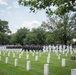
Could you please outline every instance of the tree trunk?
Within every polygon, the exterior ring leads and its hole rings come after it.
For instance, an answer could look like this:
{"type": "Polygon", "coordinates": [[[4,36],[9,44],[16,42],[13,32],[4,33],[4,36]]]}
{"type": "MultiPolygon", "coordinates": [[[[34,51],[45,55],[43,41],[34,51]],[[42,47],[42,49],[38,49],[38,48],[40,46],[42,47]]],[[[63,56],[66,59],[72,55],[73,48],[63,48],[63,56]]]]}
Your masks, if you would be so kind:
{"type": "Polygon", "coordinates": [[[65,45],[67,45],[67,35],[65,34],[63,38],[65,40],[63,40],[65,45]]]}

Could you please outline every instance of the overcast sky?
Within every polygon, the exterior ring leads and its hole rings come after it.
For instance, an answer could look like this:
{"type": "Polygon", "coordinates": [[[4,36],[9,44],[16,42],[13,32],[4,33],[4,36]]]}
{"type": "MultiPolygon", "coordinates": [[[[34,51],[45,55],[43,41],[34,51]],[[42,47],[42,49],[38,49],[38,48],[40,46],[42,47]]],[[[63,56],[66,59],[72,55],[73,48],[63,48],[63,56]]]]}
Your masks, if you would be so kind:
{"type": "Polygon", "coordinates": [[[25,6],[18,5],[18,0],[0,0],[0,18],[1,20],[5,20],[9,22],[8,25],[10,29],[13,33],[17,31],[17,29],[19,29],[21,27],[25,27],[30,29],[34,27],[36,28],[37,27],[41,25],[42,21],[46,21],[47,18],[44,10],[40,11],[36,12],[38,13],[33,13],[31,12],[30,14],[30,11],[28,7],[23,7],[25,6]]]}

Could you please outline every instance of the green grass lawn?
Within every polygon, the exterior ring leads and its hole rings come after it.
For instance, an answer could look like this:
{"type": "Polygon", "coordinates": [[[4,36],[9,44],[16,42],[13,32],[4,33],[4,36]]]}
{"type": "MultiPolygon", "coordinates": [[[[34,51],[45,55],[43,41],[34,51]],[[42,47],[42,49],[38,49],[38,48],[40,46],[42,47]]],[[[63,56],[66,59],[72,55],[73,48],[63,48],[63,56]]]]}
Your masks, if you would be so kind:
{"type": "MultiPolygon", "coordinates": [[[[26,52],[24,52],[22,57],[20,58],[19,59],[19,55],[21,52],[16,53],[18,52],[14,52],[16,55],[14,59],[13,56],[12,51],[10,52],[10,56],[8,57],[9,59],[9,63],[7,64],[5,64],[5,58],[7,57],[8,53],[8,51],[2,51],[1,52],[1,58],[2,60],[0,62],[0,75],[44,75],[43,71],[44,73],[44,64],[46,64],[47,56],[48,56],[48,52],[44,53],[43,54],[41,57],[40,56],[38,62],[35,61],[35,55],[37,55],[36,52],[34,56],[33,57],[31,52],[28,52],[29,56],[29,60],[31,63],[31,70],[29,71],[26,70],[26,61],[27,63],[26,56],[26,52]],[[14,60],[17,59],[18,59],[18,67],[15,67],[14,64],[14,60]],[[5,52],[5,55],[3,55],[4,53],[5,52]]],[[[54,52],[51,52],[50,54],[51,58],[50,56],[49,70],[49,75],[71,75],[71,69],[75,69],[76,67],[76,62],[75,61],[71,61],[70,56],[71,58],[71,56],[70,52],[66,58],[65,54],[62,54],[61,52],[61,58],[59,61],[58,58],[54,52]],[[61,64],[62,58],[65,58],[66,60],[66,67],[62,67],[61,64]]],[[[74,53],[73,55],[75,55],[74,53]]]]}

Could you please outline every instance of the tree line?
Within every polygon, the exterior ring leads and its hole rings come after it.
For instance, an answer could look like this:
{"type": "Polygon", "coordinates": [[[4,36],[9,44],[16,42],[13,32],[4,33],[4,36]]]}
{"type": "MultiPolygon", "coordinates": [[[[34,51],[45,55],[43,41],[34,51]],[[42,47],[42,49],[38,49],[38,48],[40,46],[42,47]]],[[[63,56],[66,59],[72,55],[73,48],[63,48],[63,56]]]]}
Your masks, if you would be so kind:
{"type": "Polygon", "coordinates": [[[10,28],[9,30],[8,22],[6,21],[0,20],[0,45],[11,44],[16,45],[20,44],[21,45],[27,45],[25,44],[32,45],[30,44],[37,45],[42,45],[47,44],[45,45],[52,44],[65,44],[65,45],[69,44],[73,44],[73,38],[76,38],[76,13],[72,14],[71,16],[68,14],[62,15],[60,16],[56,15],[48,16],[48,20],[43,22],[42,23],[40,27],[36,28],[32,28],[31,32],[29,29],[28,29],[24,27],[17,30],[18,31],[12,34],[10,28]]]}

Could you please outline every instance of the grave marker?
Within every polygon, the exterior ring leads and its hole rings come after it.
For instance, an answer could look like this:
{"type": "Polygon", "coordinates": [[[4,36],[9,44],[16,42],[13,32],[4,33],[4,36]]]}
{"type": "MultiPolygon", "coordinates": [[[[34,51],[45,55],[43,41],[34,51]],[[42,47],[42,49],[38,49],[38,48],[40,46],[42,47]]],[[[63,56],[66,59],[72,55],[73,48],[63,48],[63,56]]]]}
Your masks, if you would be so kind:
{"type": "Polygon", "coordinates": [[[35,53],[38,54],[38,51],[35,53]]]}
{"type": "Polygon", "coordinates": [[[39,54],[39,57],[41,57],[42,53],[41,55],[41,51],[39,54]]]}
{"type": "Polygon", "coordinates": [[[66,58],[68,55],[68,53],[66,53],[66,58]]]}
{"type": "Polygon", "coordinates": [[[50,59],[51,58],[47,57],[47,63],[50,63],[50,59]]]}
{"type": "Polygon", "coordinates": [[[15,58],[15,53],[13,53],[13,58],[15,58]]]}
{"type": "Polygon", "coordinates": [[[26,59],[29,59],[29,55],[27,53],[26,55],[26,59]]]}
{"type": "Polygon", "coordinates": [[[60,59],[60,54],[58,54],[58,59],[60,59]]]}
{"type": "Polygon", "coordinates": [[[8,56],[10,56],[10,52],[9,51],[8,56]]]}
{"type": "Polygon", "coordinates": [[[50,58],[50,53],[48,53],[48,57],[50,58]]]}
{"type": "Polygon", "coordinates": [[[3,56],[5,56],[5,52],[3,52],[3,56]]]}
{"type": "Polygon", "coordinates": [[[48,64],[44,64],[44,75],[48,75],[49,73],[49,65],[48,64]]]}
{"type": "Polygon", "coordinates": [[[71,75],[76,75],[76,69],[71,69],[71,75]]]}
{"type": "Polygon", "coordinates": [[[30,61],[27,61],[26,66],[26,70],[29,71],[30,71],[31,67],[30,66],[30,61]]]}
{"type": "Polygon", "coordinates": [[[36,54],[35,58],[35,61],[38,61],[38,56],[36,54]]]}
{"type": "Polygon", "coordinates": [[[34,56],[34,52],[32,52],[32,56],[34,56]]]}
{"type": "Polygon", "coordinates": [[[6,57],[5,62],[7,65],[8,63],[8,57],[6,57]]]}
{"type": "Polygon", "coordinates": [[[15,59],[14,64],[15,67],[19,66],[18,65],[18,59],[15,59]]]}
{"type": "Polygon", "coordinates": [[[65,67],[66,66],[66,62],[64,58],[62,60],[62,67],[65,67]]]}

